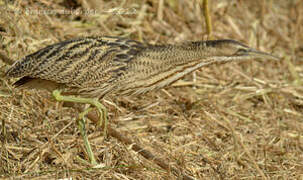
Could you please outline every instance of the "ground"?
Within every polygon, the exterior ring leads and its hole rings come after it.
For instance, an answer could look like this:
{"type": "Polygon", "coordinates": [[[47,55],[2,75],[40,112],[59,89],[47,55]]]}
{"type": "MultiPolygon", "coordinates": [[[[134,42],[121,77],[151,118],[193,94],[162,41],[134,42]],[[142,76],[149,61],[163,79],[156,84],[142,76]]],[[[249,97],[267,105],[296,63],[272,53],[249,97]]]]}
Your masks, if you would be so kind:
{"type": "Polygon", "coordinates": [[[164,0],[129,0],[117,1],[77,0],[5,1],[1,0],[0,5],[0,69],[1,75],[10,67],[7,63],[17,60],[47,45],[70,38],[95,35],[123,36],[132,39],[153,44],[175,43],[210,39],[235,39],[254,48],[279,56],[281,61],[269,61],[269,60],[237,62],[221,65],[215,65],[203,68],[162,90],[154,91],[139,97],[107,97],[102,102],[108,109],[111,127],[124,136],[132,140],[132,145],[110,136],[106,139],[92,121],[87,121],[87,129],[92,147],[98,162],[105,167],[93,170],[89,165],[79,161],[79,157],[88,160],[75,120],[78,116],[78,111],[54,100],[49,92],[37,90],[18,90],[11,85],[16,79],[1,78],[0,85],[0,178],[21,179],[61,179],[65,178],[78,179],[84,178],[113,179],[177,179],[183,174],[199,179],[303,179],[303,92],[302,85],[303,61],[303,3],[299,0],[286,1],[282,0],[269,1],[261,0],[247,1],[209,0],[209,10],[213,29],[210,37],[207,33],[201,1],[164,0]],[[178,170],[179,174],[160,167],[154,161],[145,158],[138,152],[131,150],[135,143],[178,170]]]}

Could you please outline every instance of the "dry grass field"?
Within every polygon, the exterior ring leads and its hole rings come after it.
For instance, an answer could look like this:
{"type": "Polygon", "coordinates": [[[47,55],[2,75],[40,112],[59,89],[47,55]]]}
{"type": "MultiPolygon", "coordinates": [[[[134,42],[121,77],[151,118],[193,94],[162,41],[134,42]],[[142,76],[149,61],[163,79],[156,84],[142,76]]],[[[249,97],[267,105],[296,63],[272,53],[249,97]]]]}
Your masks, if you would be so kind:
{"type": "MultiPolygon", "coordinates": [[[[16,79],[0,78],[0,178],[7,179],[179,179],[190,177],[197,179],[303,179],[303,15],[303,4],[301,0],[209,0],[209,7],[212,24],[212,39],[235,39],[252,47],[279,56],[281,61],[271,61],[265,60],[238,62],[205,67],[166,88],[137,97],[117,97],[109,96],[101,101],[108,109],[111,128],[120,133],[126,139],[132,140],[131,145],[113,136],[104,138],[100,129],[96,128],[94,121],[87,120],[87,130],[94,154],[102,168],[95,169],[79,159],[88,159],[76,122],[78,110],[55,101],[49,92],[36,90],[18,90],[11,85],[16,79]],[[152,153],[154,157],[170,166],[162,169],[154,160],[143,157],[140,151],[133,150],[135,144],[152,153]]],[[[71,38],[96,35],[121,36],[136,40],[153,44],[175,43],[208,39],[201,1],[169,0],[120,0],[116,1],[100,0],[0,0],[0,75],[10,67],[8,64],[53,43],[71,38]]]]}

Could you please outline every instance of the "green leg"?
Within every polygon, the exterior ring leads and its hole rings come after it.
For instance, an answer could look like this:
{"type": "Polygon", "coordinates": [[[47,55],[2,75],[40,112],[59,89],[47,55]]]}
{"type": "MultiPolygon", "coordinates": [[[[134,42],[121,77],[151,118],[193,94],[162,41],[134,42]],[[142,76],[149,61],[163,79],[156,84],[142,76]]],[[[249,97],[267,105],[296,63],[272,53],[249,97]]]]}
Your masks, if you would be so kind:
{"type": "MultiPolygon", "coordinates": [[[[104,121],[104,134],[106,137],[107,129],[107,125],[108,121],[107,116],[107,111],[105,107],[96,99],[85,98],[70,96],[63,96],[61,95],[59,90],[54,90],[53,93],[53,95],[57,101],[62,101],[71,102],[88,104],[92,105],[96,107],[100,115],[99,114],[100,119],[98,125],[99,126],[101,127],[104,121]]],[[[84,117],[91,109],[92,108],[89,108],[84,111],[85,112],[80,113],[78,123],[78,127],[83,138],[88,155],[90,159],[92,165],[96,165],[97,164],[92,151],[91,148],[90,144],[89,144],[85,128],[85,124],[84,117]]]]}
{"type": "Polygon", "coordinates": [[[78,129],[79,129],[85,145],[86,150],[90,159],[91,164],[94,166],[98,165],[96,161],[90,145],[88,139],[86,131],[85,122],[85,116],[91,109],[92,108],[87,108],[85,111],[79,114],[78,125],[78,129]]]}

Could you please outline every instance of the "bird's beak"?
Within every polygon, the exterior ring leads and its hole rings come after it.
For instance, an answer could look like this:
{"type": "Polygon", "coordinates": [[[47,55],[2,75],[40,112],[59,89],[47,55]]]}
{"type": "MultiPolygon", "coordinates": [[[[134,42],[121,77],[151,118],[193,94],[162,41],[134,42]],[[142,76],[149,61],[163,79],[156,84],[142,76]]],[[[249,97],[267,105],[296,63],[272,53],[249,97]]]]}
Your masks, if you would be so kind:
{"type": "Polygon", "coordinates": [[[249,49],[251,50],[248,50],[246,55],[252,57],[252,58],[261,59],[275,60],[279,61],[277,60],[280,60],[280,58],[272,55],[271,54],[260,51],[253,49],[249,49]]]}

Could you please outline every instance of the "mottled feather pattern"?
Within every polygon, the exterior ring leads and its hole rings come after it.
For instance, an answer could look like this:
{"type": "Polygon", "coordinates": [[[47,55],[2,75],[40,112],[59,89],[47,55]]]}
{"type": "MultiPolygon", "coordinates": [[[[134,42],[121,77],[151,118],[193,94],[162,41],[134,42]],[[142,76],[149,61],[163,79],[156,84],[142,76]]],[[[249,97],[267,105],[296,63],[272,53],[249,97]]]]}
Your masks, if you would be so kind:
{"type": "Polygon", "coordinates": [[[153,45],[141,43],[136,41],[118,37],[88,37],[64,41],[46,47],[16,62],[5,74],[9,77],[21,77],[21,79],[14,84],[19,85],[27,84],[30,80],[35,79],[45,80],[59,84],[59,87],[67,91],[74,91],[78,94],[95,97],[101,97],[111,92],[127,95],[136,95],[145,93],[154,89],[162,88],[174,82],[189,73],[197,69],[210,64],[228,62],[233,60],[250,59],[253,57],[242,55],[236,55],[241,50],[250,50],[250,48],[234,40],[222,40],[206,41],[188,42],[175,45],[153,45]]]}
{"type": "MultiPolygon", "coordinates": [[[[107,82],[115,83],[115,80],[125,72],[127,63],[133,59],[145,46],[141,43],[135,41],[122,38],[110,37],[88,37],[77,39],[64,41],[46,47],[34,53],[27,56],[23,59],[17,62],[7,71],[6,75],[9,77],[23,77],[38,78],[53,81],[60,84],[64,84],[69,87],[78,88],[81,92],[85,93],[108,85],[107,82]]],[[[22,85],[22,83],[16,81],[16,85],[22,85]]],[[[24,83],[28,82],[28,78],[24,82],[24,83]]]]}

